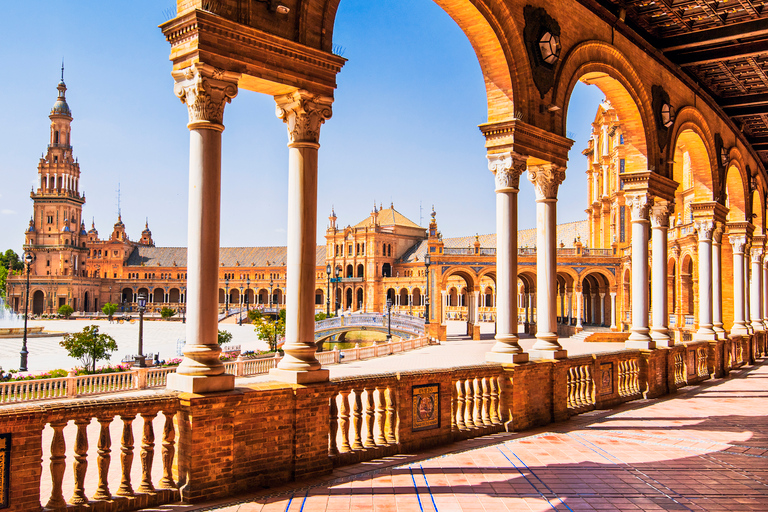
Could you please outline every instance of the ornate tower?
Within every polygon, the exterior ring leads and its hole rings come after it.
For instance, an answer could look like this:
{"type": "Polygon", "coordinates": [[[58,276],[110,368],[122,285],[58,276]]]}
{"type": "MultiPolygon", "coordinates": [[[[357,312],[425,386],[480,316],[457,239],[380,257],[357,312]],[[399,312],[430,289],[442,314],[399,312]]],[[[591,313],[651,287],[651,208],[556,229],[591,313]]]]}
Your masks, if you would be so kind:
{"type": "Polygon", "coordinates": [[[33,217],[26,233],[24,249],[33,253],[35,259],[32,272],[40,276],[69,276],[84,275],[87,250],[85,246],[85,230],[82,221],[82,208],[86,197],[79,192],[80,166],[74,158],[70,142],[72,115],[65,98],[66,86],[63,79],[63,66],[62,78],[57,87],[59,95],[50,112],[50,139],[45,156],[41,157],[38,167],[39,188],[30,192],[33,203],[33,217]]]}

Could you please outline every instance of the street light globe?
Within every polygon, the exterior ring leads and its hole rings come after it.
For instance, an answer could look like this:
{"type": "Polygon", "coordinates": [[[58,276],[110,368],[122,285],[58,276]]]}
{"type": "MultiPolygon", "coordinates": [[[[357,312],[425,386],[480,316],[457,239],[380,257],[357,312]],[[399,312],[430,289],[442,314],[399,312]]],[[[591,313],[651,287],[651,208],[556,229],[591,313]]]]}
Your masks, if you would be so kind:
{"type": "Polygon", "coordinates": [[[539,40],[539,47],[542,59],[548,64],[554,64],[559,58],[561,46],[560,48],[560,37],[549,32],[545,32],[539,40]]]}

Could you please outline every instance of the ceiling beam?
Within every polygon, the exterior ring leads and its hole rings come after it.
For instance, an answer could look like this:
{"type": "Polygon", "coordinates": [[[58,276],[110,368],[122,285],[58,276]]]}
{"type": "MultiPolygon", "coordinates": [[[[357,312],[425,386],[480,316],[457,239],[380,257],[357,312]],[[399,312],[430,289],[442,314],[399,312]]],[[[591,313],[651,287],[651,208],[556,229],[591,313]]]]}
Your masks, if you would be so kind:
{"type": "Polygon", "coordinates": [[[756,115],[768,114],[768,104],[760,104],[756,105],[733,107],[724,107],[723,109],[729,117],[742,117],[756,115]]]}
{"type": "Polygon", "coordinates": [[[720,98],[718,100],[719,105],[725,109],[732,107],[748,107],[768,104],[768,93],[763,93],[759,94],[753,94],[736,96],[732,97],[720,98]]]}
{"type": "Polygon", "coordinates": [[[671,60],[682,67],[707,64],[711,63],[755,56],[768,53],[768,39],[746,43],[732,44],[715,49],[699,50],[687,52],[670,52],[666,54],[671,60]]]}
{"type": "Polygon", "coordinates": [[[719,43],[729,42],[734,40],[768,35],[768,18],[763,18],[741,23],[731,24],[716,28],[696,31],[687,34],[668,37],[658,40],[658,48],[666,53],[671,51],[688,50],[704,47],[719,43]]]}

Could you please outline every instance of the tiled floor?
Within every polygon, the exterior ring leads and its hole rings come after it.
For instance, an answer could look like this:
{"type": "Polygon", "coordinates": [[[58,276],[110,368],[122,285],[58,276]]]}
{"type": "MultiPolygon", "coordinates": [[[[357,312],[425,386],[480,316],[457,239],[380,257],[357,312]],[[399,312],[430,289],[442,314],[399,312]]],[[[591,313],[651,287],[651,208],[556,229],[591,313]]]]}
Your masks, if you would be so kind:
{"type": "Polygon", "coordinates": [[[433,452],[343,467],[321,481],[303,482],[242,497],[235,503],[210,503],[201,507],[229,512],[272,511],[314,512],[319,511],[504,511],[651,510],[768,511],[768,364],[731,373],[731,378],[684,390],[664,400],[634,402],[610,411],[594,411],[536,432],[502,434],[462,442],[433,452]]]}

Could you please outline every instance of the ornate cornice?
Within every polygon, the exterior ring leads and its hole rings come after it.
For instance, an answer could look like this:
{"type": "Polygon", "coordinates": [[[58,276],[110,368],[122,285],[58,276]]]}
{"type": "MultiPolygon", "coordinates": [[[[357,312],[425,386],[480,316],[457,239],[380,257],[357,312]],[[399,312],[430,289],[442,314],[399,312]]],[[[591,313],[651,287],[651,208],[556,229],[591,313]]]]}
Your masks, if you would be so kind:
{"type": "Polygon", "coordinates": [[[556,199],[559,185],[565,180],[565,168],[552,164],[546,164],[544,165],[530,166],[528,169],[528,178],[534,186],[537,200],[556,199]]]}
{"type": "Polygon", "coordinates": [[[223,130],[223,118],[224,108],[238,93],[237,81],[240,75],[236,73],[227,72],[201,63],[197,63],[181,71],[172,73],[175,79],[174,92],[188,108],[190,128],[205,128],[223,130]]]}
{"type": "Polygon", "coordinates": [[[496,192],[518,192],[519,186],[519,176],[526,170],[527,164],[527,160],[524,156],[511,152],[491,154],[487,155],[489,170],[495,175],[496,192]]]}
{"type": "Polygon", "coordinates": [[[287,125],[290,144],[302,143],[319,144],[320,129],[321,125],[332,116],[332,97],[317,95],[304,90],[298,90],[293,93],[274,97],[277,104],[276,111],[276,116],[284,121],[287,125]]]}

